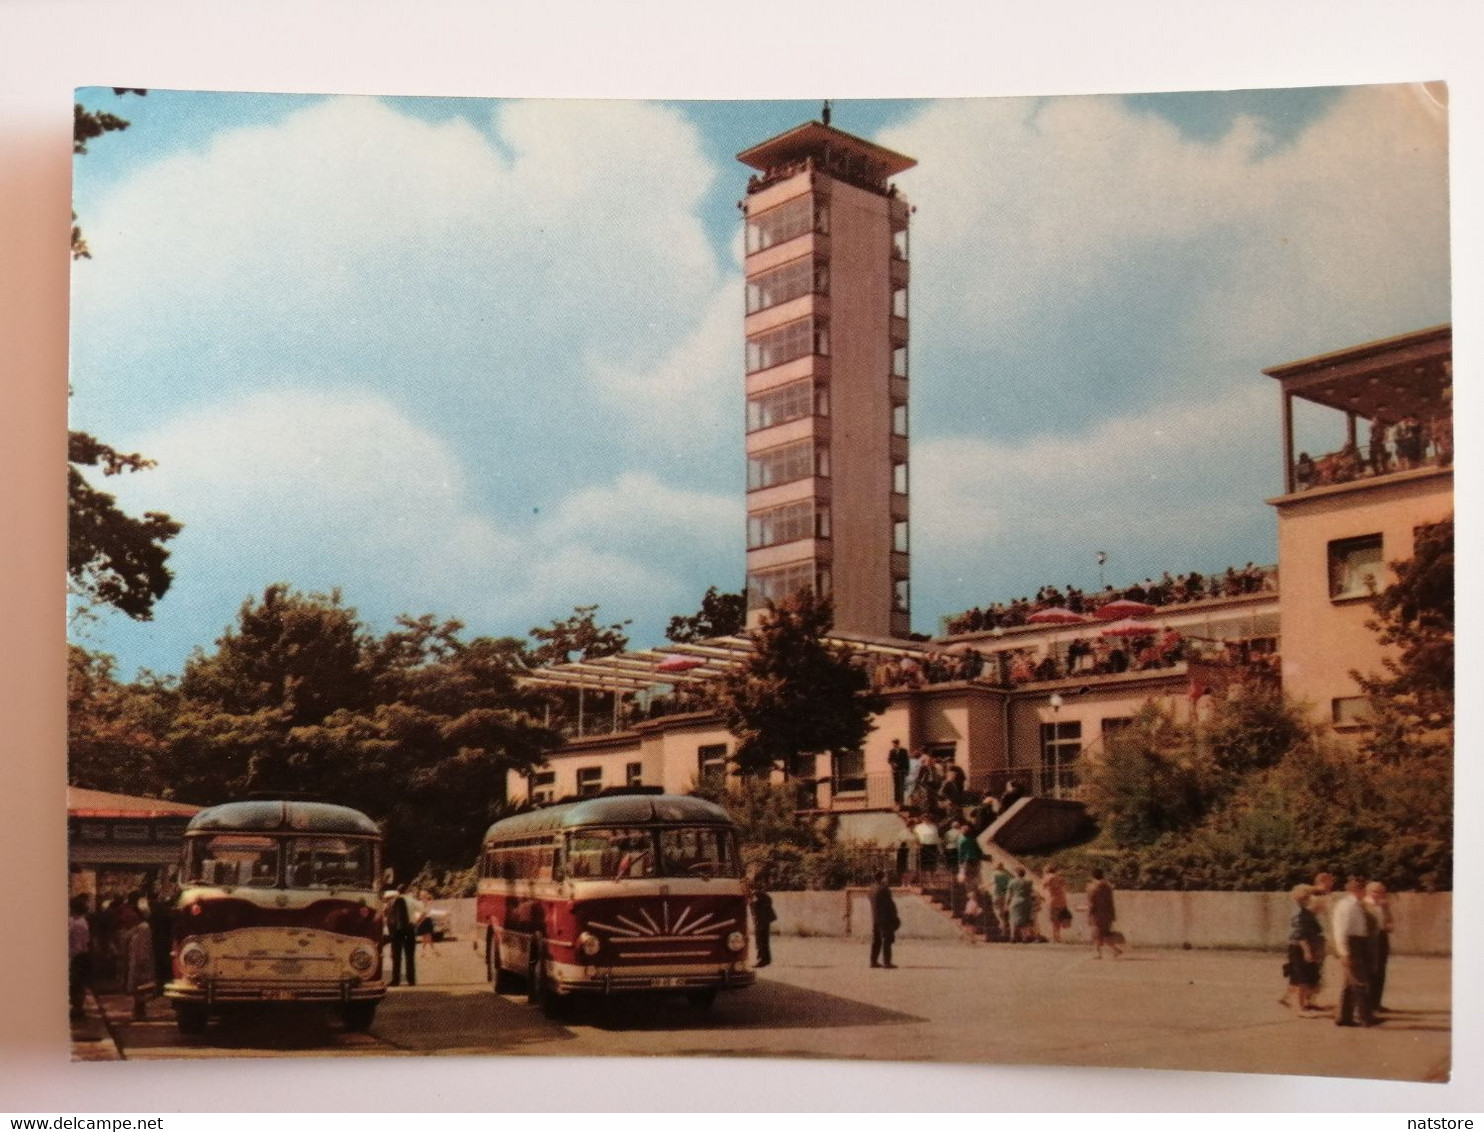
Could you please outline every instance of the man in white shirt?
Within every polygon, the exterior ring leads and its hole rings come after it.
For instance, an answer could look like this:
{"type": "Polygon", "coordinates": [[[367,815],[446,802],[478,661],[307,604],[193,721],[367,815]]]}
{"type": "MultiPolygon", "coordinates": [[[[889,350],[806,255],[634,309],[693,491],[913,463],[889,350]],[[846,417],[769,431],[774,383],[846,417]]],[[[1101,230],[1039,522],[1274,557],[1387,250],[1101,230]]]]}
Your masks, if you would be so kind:
{"type": "Polygon", "coordinates": [[[1368,984],[1373,964],[1370,919],[1363,904],[1364,884],[1361,878],[1353,875],[1347,879],[1344,895],[1334,904],[1332,916],[1332,937],[1342,965],[1344,982],[1336,1024],[1342,1026],[1373,1025],[1377,1022],[1373,1013],[1368,984]]]}

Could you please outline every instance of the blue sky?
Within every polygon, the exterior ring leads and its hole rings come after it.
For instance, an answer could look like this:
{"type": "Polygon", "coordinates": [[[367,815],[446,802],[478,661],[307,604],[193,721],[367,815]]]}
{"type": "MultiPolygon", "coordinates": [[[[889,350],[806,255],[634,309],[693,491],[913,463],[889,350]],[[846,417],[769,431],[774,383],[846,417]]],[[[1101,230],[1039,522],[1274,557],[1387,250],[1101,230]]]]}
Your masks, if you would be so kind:
{"type": "MultiPolygon", "coordinates": [[[[116,654],[122,671],[176,672],[193,647],[210,647],[244,599],[276,581],[342,594],[378,630],[402,612],[459,617],[475,632],[519,634],[594,601],[608,618],[632,618],[635,644],[658,643],[669,615],[693,611],[707,585],[739,588],[743,570],[741,298],[737,209],[747,174],[735,152],[818,114],[818,102],[507,102],[165,92],[120,99],[103,89],[79,97],[131,119],[130,130],[97,140],[75,166],[75,204],[95,257],[73,271],[73,424],[160,461],[152,472],[111,482],[129,509],[162,508],[186,524],[171,557],[178,579],[148,624],[109,614],[78,629],[84,642],[116,654]]],[[[965,606],[1030,593],[1043,583],[1096,585],[1099,549],[1110,581],[1274,559],[1279,400],[1262,367],[1449,320],[1446,114],[1417,86],[1113,97],[837,102],[834,123],[918,158],[898,183],[913,203],[912,442],[914,625],[923,632],[965,606]]],[[[1300,443],[1337,446],[1335,423],[1303,417],[1300,443]]]]}

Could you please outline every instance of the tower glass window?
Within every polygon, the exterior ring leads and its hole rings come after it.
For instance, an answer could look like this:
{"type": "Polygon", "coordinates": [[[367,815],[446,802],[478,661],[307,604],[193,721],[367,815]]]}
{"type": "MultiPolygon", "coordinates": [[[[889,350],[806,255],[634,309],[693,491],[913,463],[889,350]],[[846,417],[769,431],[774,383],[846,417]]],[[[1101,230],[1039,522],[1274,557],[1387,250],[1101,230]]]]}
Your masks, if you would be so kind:
{"type": "Polygon", "coordinates": [[[908,466],[906,462],[893,463],[893,485],[892,489],[895,494],[908,494],[908,466]]]}
{"type": "Polygon", "coordinates": [[[903,377],[908,376],[908,354],[906,345],[895,345],[892,351],[892,376],[903,377]]]}
{"type": "Polygon", "coordinates": [[[755,373],[810,354],[829,355],[829,339],[827,323],[823,319],[805,318],[793,321],[747,340],[747,373],[755,373]]]}
{"type": "Polygon", "coordinates": [[[899,318],[906,318],[908,314],[907,287],[898,287],[893,290],[892,301],[892,314],[899,318]]]}
{"type": "Polygon", "coordinates": [[[747,587],[748,605],[750,609],[762,608],[771,602],[775,604],[803,590],[812,589],[821,596],[829,596],[829,571],[818,567],[810,560],[770,570],[749,573],[747,587]]]}
{"type": "Polygon", "coordinates": [[[749,398],[747,405],[747,430],[752,432],[812,415],[828,416],[829,406],[827,386],[815,384],[810,378],[759,393],[749,398]]]}
{"type": "Polygon", "coordinates": [[[829,232],[829,214],[827,202],[819,201],[811,194],[804,194],[775,207],[748,217],[746,225],[746,248],[749,255],[769,248],[810,232],[825,234],[829,232]]]}
{"type": "Polygon", "coordinates": [[[905,402],[893,403],[892,410],[892,435],[904,437],[908,435],[908,408],[905,402]]]}
{"type": "MultiPolygon", "coordinates": [[[[815,506],[812,500],[804,500],[750,515],[748,519],[748,548],[753,549],[813,537],[817,534],[815,506]]],[[[825,526],[827,530],[828,522],[826,510],[825,526]]]]}
{"type": "Polygon", "coordinates": [[[828,294],[828,269],[826,264],[809,256],[805,256],[748,279],[746,309],[749,314],[772,307],[810,293],[828,294]]]}
{"type": "Polygon", "coordinates": [[[909,523],[905,520],[898,520],[893,523],[893,550],[898,553],[907,553],[909,549],[909,523]]]}
{"type": "Polygon", "coordinates": [[[811,477],[812,475],[828,476],[828,448],[823,445],[816,445],[813,440],[805,439],[792,444],[784,445],[755,454],[748,459],[748,490],[756,490],[811,477]]]}

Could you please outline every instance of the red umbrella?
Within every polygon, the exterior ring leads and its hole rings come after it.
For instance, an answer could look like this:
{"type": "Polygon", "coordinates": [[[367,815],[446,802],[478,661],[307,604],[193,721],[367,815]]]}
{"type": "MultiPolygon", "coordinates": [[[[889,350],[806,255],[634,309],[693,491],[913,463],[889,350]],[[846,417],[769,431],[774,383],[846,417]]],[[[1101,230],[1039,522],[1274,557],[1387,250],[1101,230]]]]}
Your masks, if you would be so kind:
{"type": "Polygon", "coordinates": [[[1143,617],[1147,616],[1155,611],[1155,607],[1149,604],[1128,599],[1117,599],[1101,606],[1096,610],[1096,615],[1100,620],[1109,621],[1117,621],[1121,619],[1143,617]]]}
{"type": "Polygon", "coordinates": [[[1034,612],[1027,617],[1027,624],[1065,624],[1082,623],[1088,620],[1085,616],[1062,607],[1052,607],[1034,612]]]}
{"type": "Polygon", "coordinates": [[[656,665],[656,671],[664,673],[679,673],[703,666],[705,661],[697,658],[680,655],[671,655],[656,665]]]}
{"type": "Polygon", "coordinates": [[[1152,636],[1158,631],[1156,627],[1146,622],[1142,622],[1130,619],[1125,619],[1113,623],[1102,629],[1100,635],[1125,637],[1152,636]]]}

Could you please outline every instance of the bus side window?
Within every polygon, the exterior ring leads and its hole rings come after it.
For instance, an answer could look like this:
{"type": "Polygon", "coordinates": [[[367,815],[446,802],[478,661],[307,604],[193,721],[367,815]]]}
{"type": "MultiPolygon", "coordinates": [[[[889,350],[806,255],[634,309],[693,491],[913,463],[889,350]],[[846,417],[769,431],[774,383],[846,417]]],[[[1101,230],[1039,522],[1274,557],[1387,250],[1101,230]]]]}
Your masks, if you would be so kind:
{"type": "Polygon", "coordinates": [[[562,881],[564,877],[562,854],[561,850],[558,848],[552,850],[552,879],[556,881],[562,881]]]}

